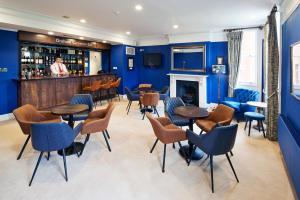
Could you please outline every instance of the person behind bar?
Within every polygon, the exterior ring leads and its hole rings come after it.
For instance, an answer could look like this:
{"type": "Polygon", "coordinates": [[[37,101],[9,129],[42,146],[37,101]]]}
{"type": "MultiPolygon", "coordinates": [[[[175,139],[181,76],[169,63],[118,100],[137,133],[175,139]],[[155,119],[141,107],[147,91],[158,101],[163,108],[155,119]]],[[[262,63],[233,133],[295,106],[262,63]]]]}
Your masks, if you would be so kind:
{"type": "Polygon", "coordinates": [[[64,66],[63,61],[61,57],[59,56],[57,56],[55,61],[51,66],[50,68],[52,73],[52,75],[67,75],[69,74],[67,69],[65,65],[64,66]]]}

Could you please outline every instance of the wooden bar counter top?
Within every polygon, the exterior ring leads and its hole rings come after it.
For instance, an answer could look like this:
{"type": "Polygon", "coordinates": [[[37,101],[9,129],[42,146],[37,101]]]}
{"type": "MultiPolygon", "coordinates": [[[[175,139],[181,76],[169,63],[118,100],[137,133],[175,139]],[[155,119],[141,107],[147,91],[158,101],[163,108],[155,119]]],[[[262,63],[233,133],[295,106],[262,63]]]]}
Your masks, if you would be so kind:
{"type": "Polygon", "coordinates": [[[115,80],[117,75],[108,73],[103,74],[95,75],[74,75],[59,77],[33,77],[29,79],[18,79],[18,105],[21,106],[26,104],[30,104],[36,107],[40,110],[46,110],[56,106],[68,104],[74,94],[78,94],[82,93],[83,88],[91,85],[95,81],[100,81],[107,82],[110,80],[115,80]]]}

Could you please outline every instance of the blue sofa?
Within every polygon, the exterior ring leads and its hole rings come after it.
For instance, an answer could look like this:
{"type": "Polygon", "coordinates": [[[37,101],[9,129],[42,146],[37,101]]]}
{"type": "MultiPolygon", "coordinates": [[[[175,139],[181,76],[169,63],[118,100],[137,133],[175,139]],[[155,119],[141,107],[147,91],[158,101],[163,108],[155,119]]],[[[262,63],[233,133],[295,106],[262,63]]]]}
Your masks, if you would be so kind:
{"type": "Polygon", "coordinates": [[[247,104],[248,101],[258,101],[259,99],[259,95],[258,91],[247,89],[242,88],[238,88],[234,90],[234,93],[233,97],[225,97],[224,101],[221,103],[228,106],[234,109],[235,111],[235,117],[238,122],[244,119],[244,113],[247,112],[254,112],[256,108],[247,104]]]}

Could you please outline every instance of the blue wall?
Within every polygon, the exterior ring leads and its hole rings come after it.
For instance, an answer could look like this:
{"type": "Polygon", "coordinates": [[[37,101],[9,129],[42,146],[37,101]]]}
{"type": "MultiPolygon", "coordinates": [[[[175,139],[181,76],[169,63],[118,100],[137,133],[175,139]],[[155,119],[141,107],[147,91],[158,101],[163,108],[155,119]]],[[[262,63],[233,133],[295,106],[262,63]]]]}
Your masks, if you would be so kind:
{"type": "Polygon", "coordinates": [[[282,119],[279,120],[279,142],[286,164],[291,178],[293,182],[299,198],[300,194],[300,177],[298,177],[300,165],[300,161],[299,156],[296,152],[300,152],[300,120],[299,116],[300,106],[300,101],[290,94],[290,83],[291,79],[290,62],[290,45],[300,41],[300,6],[294,12],[287,20],[282,27],[282,76],[281,107],[282,119]],[[289,127],[290,131],[288,131],[282,127],[289,127]]]}
{"type": "Polygon", "coordinates": [[[19,44],[17,38],[17,33],[15,32],[0,30],[0,68],[6,68],[9,70],[6,72],[0,72],[0,89],[1,93],[0,104],[0,115],[12,112],[17,106],[17,83],[14,79],[18,79],[19,67],[18,60],[19,48],[19,44]]]}

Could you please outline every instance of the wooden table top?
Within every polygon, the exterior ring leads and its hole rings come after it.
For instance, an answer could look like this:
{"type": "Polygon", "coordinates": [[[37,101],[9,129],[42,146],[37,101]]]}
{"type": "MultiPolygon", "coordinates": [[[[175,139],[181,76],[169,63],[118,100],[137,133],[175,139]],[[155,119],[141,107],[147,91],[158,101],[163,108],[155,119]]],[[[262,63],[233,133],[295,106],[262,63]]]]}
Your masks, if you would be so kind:
{"type": "Polygon", "coordinates": [[[73,105],[65,105],[56,107],[52,109],[51,108],[51,112],[56,115],[71,115],[75,114],[80,113],[89,109],[88,105],[82,104],[75,104],[73,105]]]}
{"type": "Polygon", "coordinates": [[[252,101],[248,101],[247,103],[248,105],[260,108],[267,108],[267,103],[265,102],[252,101]]]}
{"type": "Polygon", "coordinates": [[[176,108],[175,109],[175,114],[179,115],[186,118],[192,119],[203,118],[208,117],[209,113],[205,108],[202,108],[194,106],[180,106],[176,108]]]}

